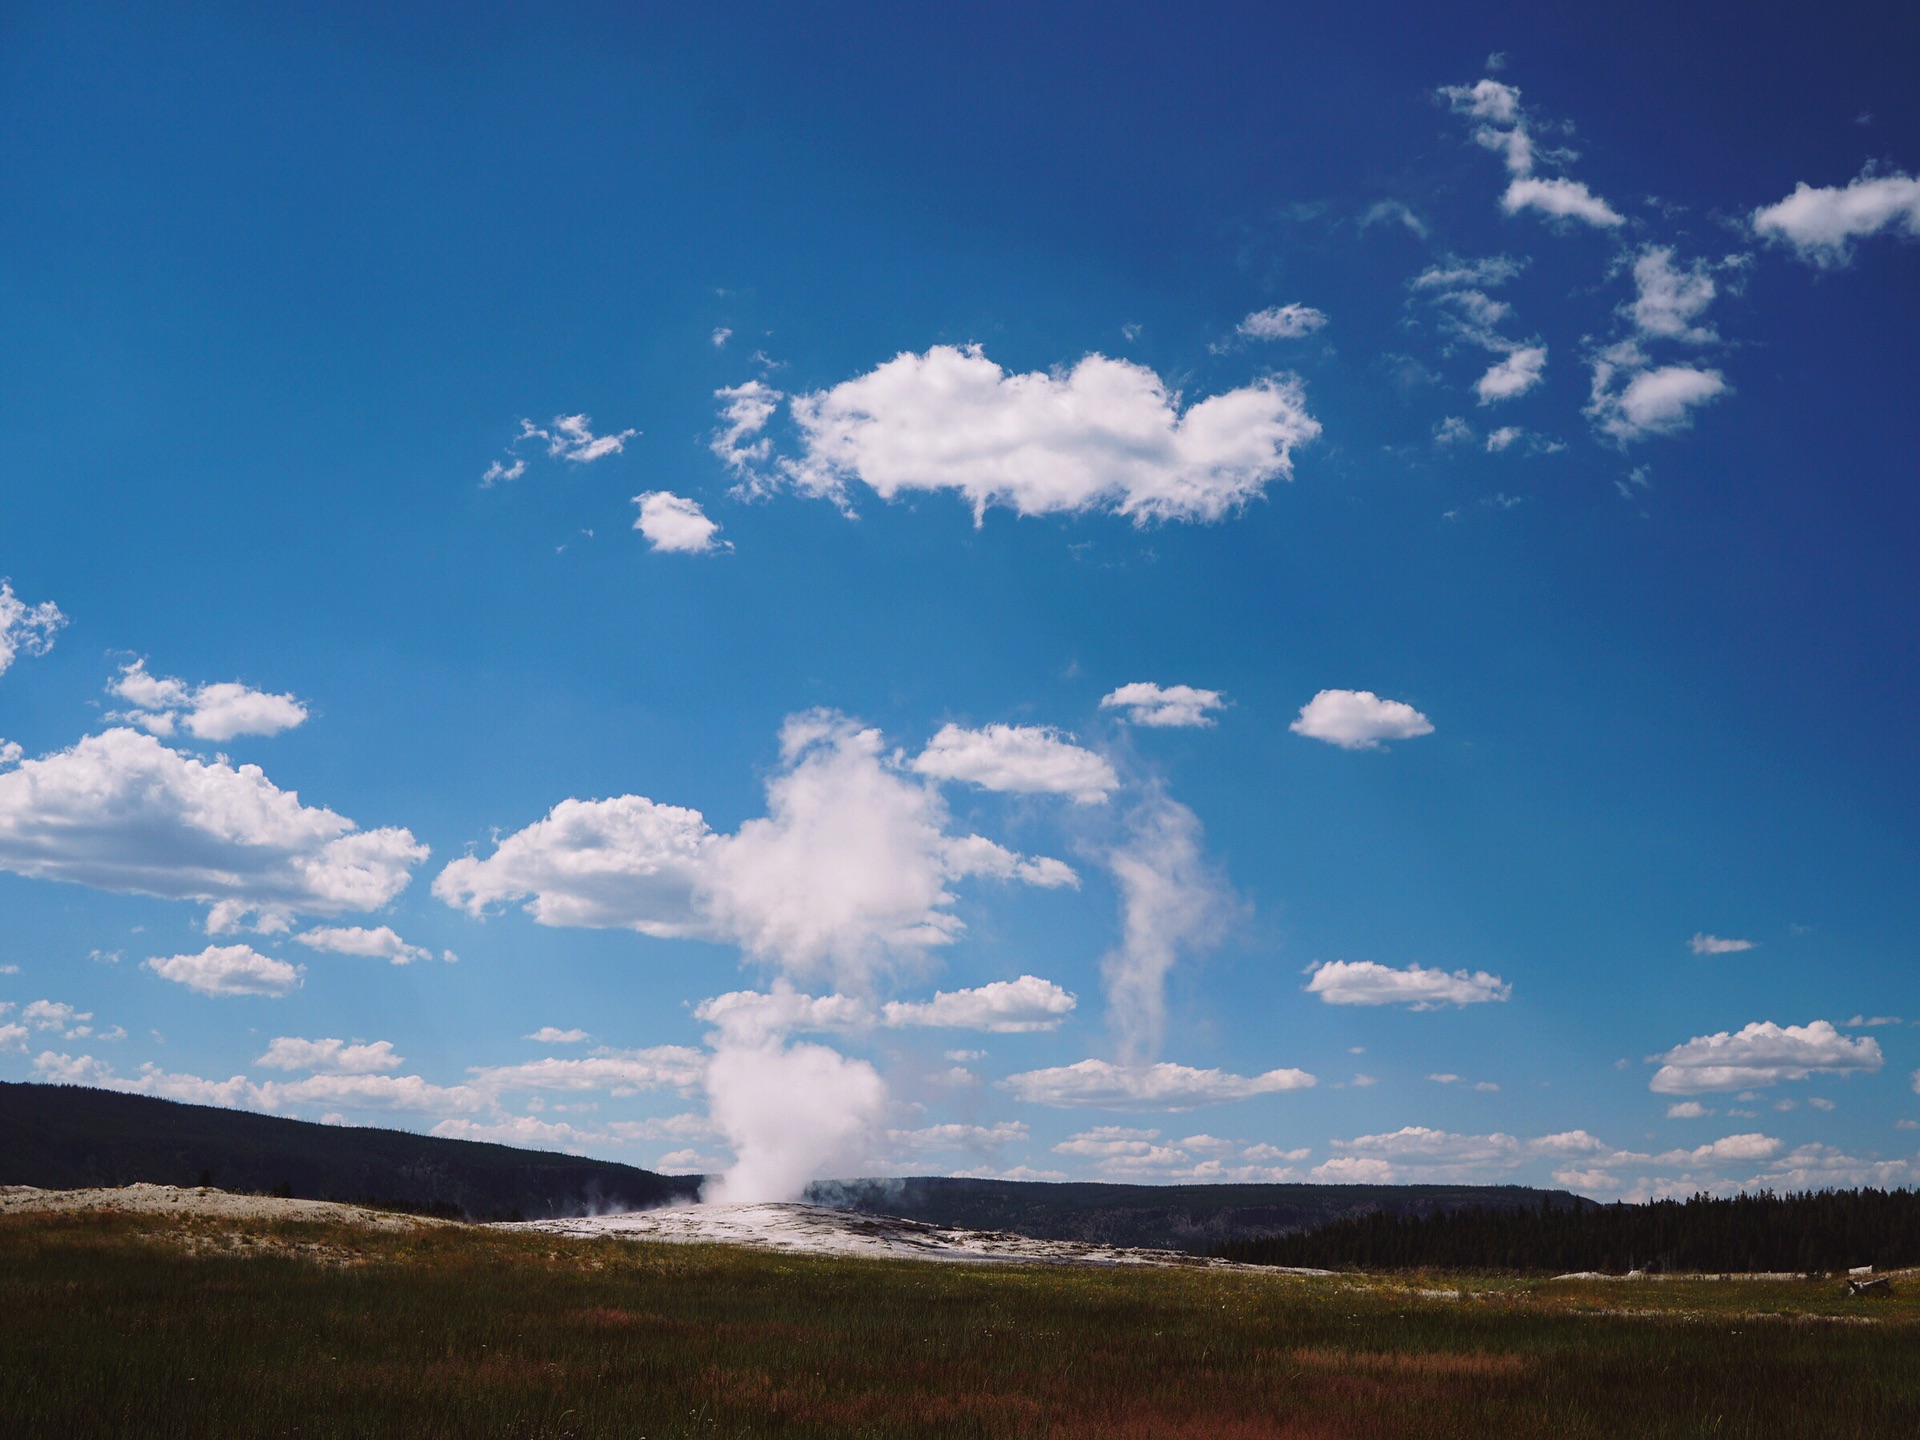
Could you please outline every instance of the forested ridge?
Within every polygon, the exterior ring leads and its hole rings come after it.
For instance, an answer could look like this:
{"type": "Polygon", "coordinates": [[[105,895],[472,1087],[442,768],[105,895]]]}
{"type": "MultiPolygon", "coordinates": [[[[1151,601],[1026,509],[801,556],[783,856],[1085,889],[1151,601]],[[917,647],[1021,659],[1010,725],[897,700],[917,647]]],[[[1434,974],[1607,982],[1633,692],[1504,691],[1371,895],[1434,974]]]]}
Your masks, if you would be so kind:
{"type": "Polygon", "coordinates": [[[1475,1206],[1424,1214],[1377,1212],[1337,1220],[1302,1232],[1221,1245],[1214,1253],[1246,1263],[1369,1270],[1445,1269],[1529,1272],[1834,1272],[1864,1265],[1886,1268],[1920,1265],[1920,1191],[1864,1189],[1777,1194],[1770,1191],[1722,1198],[1701,1193],[1684,1200],[1605,1204],[1590,1201],[1497,1209],[1475,1206]]]}

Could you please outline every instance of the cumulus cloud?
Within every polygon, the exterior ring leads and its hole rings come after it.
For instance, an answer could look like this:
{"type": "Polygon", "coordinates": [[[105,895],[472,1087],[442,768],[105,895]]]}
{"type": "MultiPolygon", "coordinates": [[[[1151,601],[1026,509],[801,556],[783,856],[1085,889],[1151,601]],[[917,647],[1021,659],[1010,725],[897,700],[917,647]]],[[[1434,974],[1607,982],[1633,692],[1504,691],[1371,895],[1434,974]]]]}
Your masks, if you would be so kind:
{"type": "Polygon", "coordinates": [[[522,439],[537,438],[546,441],[548,455],[579,464],[589,463],[623,451],[625,442],[640,433],[634,429],[596,436],[591,429],[591,417],[584,414],[554,416],[549,429],[536,428],[528,421],[522,421],[522,439]]]}
{"type": "Polygon", "coordinates": [[[1112,765],[1102,757],[1073,743],[1073,738],[1049,727],[1030,727],[996,724],[972,730],[951,723],[942,728],[913,762],[913,770],[939,780],[961,780],[998,792],[1064,794],[1080,804],[1102,803],[1120,783],[1112,765]]]}
{"type": "Polygon", "coordinates": [[[1847,1038],[1829,1022],[1818,1019],[1806,1025],[1782,1027],[1772,1022],[1753,1022],[1737,1032],[1723,1032],[1694,1038],[1651,1060],[1661,1063],[1649,1086],[1655,1093],[1686,1094],[1760,1088],[1786,1080],[1803,1080],[1813,1073],[1875,1072],[1884,1064],[1881,1049],[1872,1037],[1847,1038]]]}
{"type": "Polygon", "coordinates": [[[552,1026],[544,1026],[522,1038],[540,1043],[553,1044],[570,1044],[583,1042],[589,1038],[589,1033],[581,1029],[563,1029],[552,1026]]]}
{"type": "Polygon", "coordinates": [[[1542,381],[1547,359],[1547,348],[1543,345],[1515,346],[1502,360],[1492,365],[1475,384],[1475,391],[1481,404],[1491,404],[1524,395],[1542,381]]]}
{"type": "Polygon", "coordinates": [[[1215,723],[1209,711],[1225,708],[1226,702],[1221,692],[1182,685],[1162,686],[1149,682],[1133,682],[1119,687],[1101,698],[1101,708],[1122,708],[1129,723],[1153,727],[1207,727],[1215,723]]]}
{"type": "Polygon", "coordinates": [[[715,398],[722,402],[720,413],[723,422],[710,439],[709,449],[735,474],[745,494],[763,492],[772,482],[765,469],[772,460],[772,439],[764,433],[785,395],[760,380],[751,380],[740,385],[715,391],[715,398]]]}
{"type": "Polygon", "coordinates": [[[1844,266],[1851,258],[1854,240],[1886,230],[1911,237],[1920,236],[1920,179],[1898,172],[1880,176],[1868,171],[1844,187],[1814,187],[1799,181],[1792,194],[1777,203],[1754,210],[1750,221],[1760,239],[1788,245],[1803,260],[1822,267],[1844,266]]]}
{"type": "Polygon", "coordinates": [[[1622,445],[1649,435],[1670,434],[1690,427],[1693,410],[1722,396],[1732,389],[1719,370],[1680,364],[1651,367],[1639,347],[1631,343],[1606,348],[1593,359],[1590,403],[1584,411],[1602,432],[1622,445]]]}
{"type": "Polygon", "coordinates": [[[1266,1143],[1254,1144],[1202,1134],[1176,1139],[1162,1139],[1160,1130],[1115,1126],[1101,1126],[1082,1131],[1051,1147],[1054,1154],[1091,1162],[1094,1169],[1107,1178],[1125,1181],[1181,1181],[1203,1183],[1275,1183],[1295,1178],[1292,1169],[1273,1163],[1304,1160],[1311,1151],[1304,1149],[1285,1151],[1266,1143]]]}
{"type": "Polygon", "coordinates": [[[405,1061],[394,1052],[392,1043],[384,1040],[365,1043],[350,1043],[338,1038],[308,1039],[282,1036],[274,1038],[255,1064],[265,1068],[288,1070],[305,1070],[338,1074],[368,1074],[398,1069],[405,1061]]]}
{"type": "Polygon", "coordinates": [[[301,984],[301,968],[260,953],[243,943],[225,946],[210,946],[195,954],[179,954],[169,957],[150,957],[144,965],[165,979],[207,995],[239,995],[284,996],[301,984]]]}
{"type": "Polygon", "coordinates": [[[653,1089],[672,1089],[684,1092],[699,1085],[705,1073],[707,1056],[698,1049],[680,1046],[662,1046],[630,1051],[607,1050],[582,1058],[549,1057],[516,1065],[471,1067],[471,1087],[491,1095],[523,1091],[604,1092],[620,1098],[653,1089]]]}
{"type": "Polygon", "coordinates": [[[1015,980],[992,982],[983,986],[949,992],[937,992],[930,1002],[888,1002],[883,1009],[884,1023],[891,1027],[923,1027],[976,1030],[1003,1034],[1055,1030],[1075,1007],[1077,998],[1053,982],[1027,974],[1015,980]]]}
{"type": "Polygon", "coordinates": [[[1625,224],[1624,218],[1602,199],[1592,193],[1585,183],[1562,177],[1541,177],[1528,175],[1513,179],[1501,199],[1502,208],[1511,215],[1525,209],[1533,209],[1553,218],[1578,220],[1599,228],[1610,228],[1625,224]]]}
{"type": "Polygon", "coordinates": [[[1432,733],[1434,728],[1426,716],[1405,702],[1384,700],[1371,691],[1321,690],[1305,705],[1289,728],[1295,733],[1352,750],[1378,749],[1383,741],[1415,738],[1432,733]]]}
{"type": "Polygon", "coordinates": [[[1577,220],[1603,229],[1623,225],[1625,219],[1583,183],[1562,177],[1540,177],[1534,173],[1539,160],[1564,161],[1576,158],[1564,152],[1543,152],[1536,146],[1518,88],[1488,78],[1470,87],[1446,86],[1439,92],[1455,112],[1483,122],[1474,132],[1475,143],[1500,155],[1512,179],[1500,202],[1508,215],[1530,208],[1556,220],[1577,220]]]}
{"type": "Polygon", "coordinates": [[[681,553],[712,553],[733,548],[726,542],[716,542],[715,537],[721,527],[707,516],[696,501],[664,491],[653,491],[632,497],[640,512],[632,527],[642,532],[654,551],[681,553]]]}
{"type": "Polygon", "coordinates": [[[1525,267],[1526,261],[1504,256],[1495,256],[1471,261],[1450,257],[1445,263],[1432,266],[1420,273],[1411,284],[1415,290],[1449,293],[1486,288],[1496,288],[1517,277],[1525,267]]]}
{"type": "Polygon", "coordinates": [[[850,506],[849,485],[857,479],[886,500],[911,491],[955,491],[979,521],[996,504],[1025,515],[1113,512],[1143,525],[1158,521],[1218,521],[1263,493],[1269,482],[1292,478],[1292,452],[1321,433],[1296,379],[1273,376],[1181,408],[1180,400],[1150,368],[1094,354],[1064,372],[1009,374],[976,347],[935,346],[924,354],[903,353],[863,376],[790,401],[802,443],[802,454],[781,464],[781,475],[796,489],[850,506]]]}
{"type": "Polygon", "coordinates": [[[1199,1069],[1169,1062],[1125,1066],[1098,1059],[1087,1059],[1072,1065],[1035,1070],[1013,1075],[1000,1082],[1024,1102],[1060,1108],[1086,1107],[1125,1110],[1182,1111],[1220,1102],[1244,1099],[1260,1094],[1310,1088],[1316,1084],[1315,1077],[1300,1069],[1276,1069],[1251,1077],[1210,1069],[1199,1069]]]}
{"type": "Polygon", "coordinates": [[[1332,1146],[1343,1153],[1309,1171],[1312,1179],[1337,1183],[1396,1183],[1404,1181],[1440,1182],[1469,1179],[1493,1171],[1510,1168],[1526,1159],[1527,1147],[1515,1136],[1498,1132],[1483,1135],[1459,1134],[1422,1126],[1406,1126],[1396,1131],[1333,1141],[1332,1146]]]}
{"type": "Polygon", "coordinates": [[[1310,334],[1324,327],[1328,322],[1328,317],[1318,309],[1297,302],[1249,313],[1238,325],[1238,334],[1252,339],[1273,340],[1297,338],[1310,334]]]}
{"type": "Polygon", "coordinates": [[[319,927],[294,935],[293,939],[311,948],[329,952],[384,959],[395,965],[432,960],[432,950],[406,943],[390,926],[377,927],[319,927]]]}
{"type": "Polygon", "coordinates": [[[1743,952],[1755,948],[1755,943],[1749,940],[1725,938],[1698,931],[1689,942],[1690,950],[1696,955],[1713,955],[1743,952]]]}
{"type": "Polygon", "coordinates": [[[1370,961],[1355,962],[1331,961],[1315,967],[1306,990],[1332,1005],[1405,1005],[1417,1010],[1509,1000],[1512,986],[1489,972],[1447,971],[1412,964],[1400,970],[1370,961]]]}
{"type": "Polygon", "coordinates": [[[244,735],[272,736],[302,724],[308,717],[307,708],[292,695],[262,692],[237,681],[191,686],[178,679],[151,675],[142,658],[124,666],[108,691],[135,708],[112,718],[123,719],[155,735],[170,736],[180,727],[196,738],[220,743],[244,735]]]}
{"type": "Polygon", "coordinates": [[[0,674],[5,674],[18,656],[41,656],[51,650],[56,632],[67,623],[67,617],[50,601],[29,605],[17,598],[8,580],[0,579],[0,674]]]}
{"type": "Polygon", "coordinates": [[[1686,269],[1674,265],[1672,246],[1647,246],[1632,265],[1637,294],[1627,313],[1639,333],[1650,338],[1675,339],[1693,343],[1708,343],[1718,338],[1712,329],[1696,323],[1715,297],[1718,288],[1706,264],[1698,261],[1686,269]]]}
{"type": "Polygon", "coordinates": [[[1154,788],[1128,817],[1128,839],[1107,856],[1122,901],[1120,943],[1101,958],[1101,972],[1107,988],[1109,1020],[1125,1058],[1135,1062],[1157,1051],[1165,1026],[1165,978],[1182,955],[1216,942],[1239,904],[1225,880],[1207,859],[1202,848],[1202,827],[1194,813],[1154,788]]]}
{"type": "Polygon", "coordinates": [[[830,973],[857,990],[888,961],[952,941],[965,927],[952,910],[951,882],[978,876],[1051,887],[1078,883],[1073,870],[1055,859],[1022,857],[978,835],[954,835],[939,791],[916,778],[885,749],[881,735],[833,712],[815,711],[790,717],[781,734],[781,767],[767,784],[768,816],[747,821],[732,836],[714,833],[699,812],[628,795],[604,801],[563,800],[545,819],[500,840],[492,856],[456,859],[434,881],[435,896],[478,915],[501,901],[518,900],[542,924],[632,928],[658,937],[695,936],[738,944],[748,955],[797,975],[830,973]]]}
{"type": "Polygon", "coordinates": [[[193,760],[136,731],[118,728],[85,738],[71,748],[0,773],[0,869],[37,879],[62,880],[108,890],[214,903],[224,925],[249,912],[271,917],[374,909],[391,901],[408,883],[410,868],[429,853],[407,830],[395,827],[360,832],[352,821],[330,810],[303,806],[295,793],[278,790],[257,766],[193,760]]]}
{"type": "MultiPolygon", "coordinates": [[[[21,1020],[35,1031],[59,1033],[63,1038],[76,1039],[93,1035],[93,1027],[88,1023],[94,1019],[93,1012],[81,1012],[70,1004],[42,999],[28,1003],[21,1011],[21,1020]]],[[[13,1008],[9,1004],[0,1004],[0,1015],[13,1008]]],[[[115,1038],[111,1034],[99,1038],[115,1038]]],[[[24,1036],[27,1031],[21,1030],[19,1035],[24,1036]]]]}

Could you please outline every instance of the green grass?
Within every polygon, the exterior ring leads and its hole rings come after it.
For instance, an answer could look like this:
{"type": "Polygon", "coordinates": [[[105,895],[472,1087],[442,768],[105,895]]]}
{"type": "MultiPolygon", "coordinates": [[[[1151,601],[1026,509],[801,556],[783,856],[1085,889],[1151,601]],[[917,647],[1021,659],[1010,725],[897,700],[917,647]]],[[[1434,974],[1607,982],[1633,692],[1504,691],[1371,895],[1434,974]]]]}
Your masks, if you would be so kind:
{"type": "Polygon", "coordinates": [[[1467,1277],[1315,1280],[1220,1272],[971,1267],[790,1257],[723,1248],[574,1240],[450,1227],[392,1236],[329,1226],[98,1215],[0,1218],[0,1414],[8,1436],[482,1436],[1267,1437],[1888,1436],[1920,1433],[1920,1309],[1912,1296],[1849,1300],[1838,1283],[1528,1282],[1467,1277]]]}

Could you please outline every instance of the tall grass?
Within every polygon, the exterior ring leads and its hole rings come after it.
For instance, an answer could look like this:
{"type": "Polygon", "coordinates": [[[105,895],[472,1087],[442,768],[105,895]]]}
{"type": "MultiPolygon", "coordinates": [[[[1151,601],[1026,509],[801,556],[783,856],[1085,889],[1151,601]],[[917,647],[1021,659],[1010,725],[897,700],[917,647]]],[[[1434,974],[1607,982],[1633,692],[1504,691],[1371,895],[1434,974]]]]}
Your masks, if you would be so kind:
{"type": "Polygon", "coordinates": [[[798,1257],[723,1248],[589,1241],[451,1227],[388,1235],[320,1225],[231,1225],[166,1217],[32,1217],[0,1219],[0,1421],[15,1436],[588,1437],[766,1436],[1183,1437],[1879,1436],[1920,1432],[1920,1310],[1910,1298],[1846,1300],[1835,1285],[1590,1284],[1422,1279],[1405,1283],[1225,1272],[972,1267],[798,1257]]]}

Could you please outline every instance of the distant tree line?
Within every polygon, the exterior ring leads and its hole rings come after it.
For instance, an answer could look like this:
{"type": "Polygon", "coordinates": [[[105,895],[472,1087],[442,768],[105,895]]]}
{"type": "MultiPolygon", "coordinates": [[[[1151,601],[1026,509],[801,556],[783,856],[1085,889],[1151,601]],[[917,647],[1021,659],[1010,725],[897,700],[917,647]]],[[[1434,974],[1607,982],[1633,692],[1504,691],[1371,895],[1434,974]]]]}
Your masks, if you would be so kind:
{"type": "Polygon", "coordinates": [[[1511,1208],[1466,1207],[1432,1214],[1376,1212],[1337,1220],[1303,1232],[1231,1243],[1215,1250],[1225,1258],[1255,1264],[1375,1270],[1445,1269],[1526,1272],[1833,1272],[1864,1265],[1887,1268],[1920,1264],[1920,1191],[1865,1189],[1778,1194],[1769,1191],[1723,1198],[1700,1193],[1684,1201],[1604,1204],[1584,1200],[1511,1208]]]}

